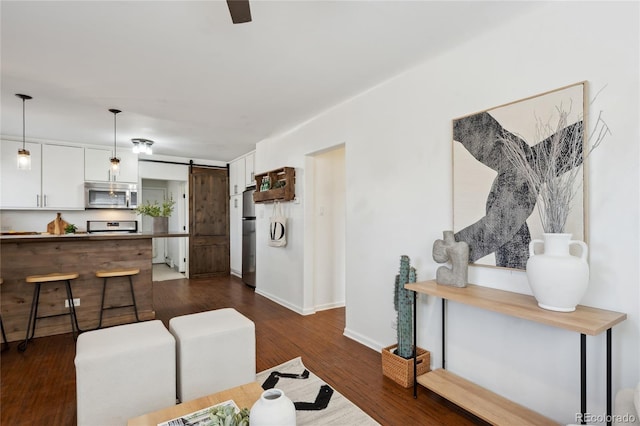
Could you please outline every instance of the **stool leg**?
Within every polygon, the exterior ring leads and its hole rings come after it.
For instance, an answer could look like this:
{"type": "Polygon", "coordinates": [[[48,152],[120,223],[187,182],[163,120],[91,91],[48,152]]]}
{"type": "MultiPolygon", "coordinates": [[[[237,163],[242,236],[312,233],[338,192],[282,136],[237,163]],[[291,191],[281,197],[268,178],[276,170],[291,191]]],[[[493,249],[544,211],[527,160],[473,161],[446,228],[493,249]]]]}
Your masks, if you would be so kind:
{"type": "Polygon", "coordinates": [[[102,296],[101,301],[101,307],[100,312],[99,323],[97,328],[100,329],[102,324],[105,297],[106,289],[107,279],[106,276],[103,280],[102,296]]]}
{"type": "Polygon", "coordinates": [[[35,330],[35,325],[37,317],[37,311],[39,299],[40,287],[40,283],[36,283],[34,287],[34,293],[32,299],[32,306],[31,304],[30,314],[27,326],[25,340],[18,345],[18,349],[21,353],[25,351],[29,340],[34,336],[35,330]]]}
{"type": "Polygon", "coordinates": [[[80,333],[80,329],[78,325],[73,297],[71,289],[71,284],[69,280],[65,280],[65,285],[67,294],[67,298],[69,306],[69,311],[71,318],[70,317],[71,322],[72,332],[74,340],[77,339],[77,335],[80,333]]]}
{"type": "Polygon", "coordinates": [[[132,278],[129,274],[129,280],[130,288],[132,299],[134,309],[136,320],[138,323],[140,320],[138,316],[137,306],[135,298],[135,296],[133,288],[132,278]]]}

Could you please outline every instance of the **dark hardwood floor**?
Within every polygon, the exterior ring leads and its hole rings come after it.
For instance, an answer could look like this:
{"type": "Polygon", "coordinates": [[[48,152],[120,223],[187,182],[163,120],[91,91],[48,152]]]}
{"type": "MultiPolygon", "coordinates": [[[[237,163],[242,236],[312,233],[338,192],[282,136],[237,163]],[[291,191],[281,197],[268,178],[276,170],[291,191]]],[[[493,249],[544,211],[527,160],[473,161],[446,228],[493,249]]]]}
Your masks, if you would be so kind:
{"type": "MultiPolygon", "coordinates": [[[[484,423],[420,386],[417,399],[413,398],[412,389],[404,389],[381,374],[381,354],[343,336],[345,309],[333,309],[306,316],[299,315],[255,293],[235,277],[220,278],[164,281],[154,283],[154,305],[157,317],[167,325],[171,317],[225,307],[234,308],[255,322],[257,345],[257,371],[261,371],[300,356],[307,367],[383,425],[470,425],[484,423]]],[[[10,350],[1,354],[1,409],[0,424],[5,425],[74,425],[76,421],[75,371],[74,367],[75,347],[70,334],[35,339],[24,354],[16,350],[17,342],[12,342],[10,350]]]]}

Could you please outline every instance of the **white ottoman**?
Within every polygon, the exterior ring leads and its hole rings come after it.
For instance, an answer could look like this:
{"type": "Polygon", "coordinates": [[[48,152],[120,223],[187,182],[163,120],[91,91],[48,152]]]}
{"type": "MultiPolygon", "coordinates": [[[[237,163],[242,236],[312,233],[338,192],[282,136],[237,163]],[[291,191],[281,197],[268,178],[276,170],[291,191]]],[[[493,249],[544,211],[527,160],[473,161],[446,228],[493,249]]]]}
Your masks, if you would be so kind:
{"type": "Polygon", "coordinates": [[[255,381],[255,327],[253,322],[232,308],[221,309],[171,318],[168,329],[175,336],[177,347],[177,396],[182,402],[255,381]]]}
{"type": "Polygon", "coordinates": [[[175,405],[176,401],[175,356],[175,340],[160,320],[155,320],[111,327],[82,333],[77,339],[75,360],[77,389],[77,426],[90,425],[126,425],[129,418],[175,405]]]}

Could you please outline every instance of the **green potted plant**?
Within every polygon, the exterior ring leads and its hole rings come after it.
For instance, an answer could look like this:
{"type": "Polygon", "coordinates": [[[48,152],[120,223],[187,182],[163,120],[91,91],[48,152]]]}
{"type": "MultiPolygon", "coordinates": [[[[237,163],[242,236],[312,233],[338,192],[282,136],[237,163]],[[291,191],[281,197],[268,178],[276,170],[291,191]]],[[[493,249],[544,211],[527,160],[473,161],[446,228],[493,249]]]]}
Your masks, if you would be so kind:
{"type": "Polygon", "coordinates": [[[166,199],[160,204],[157,200],[152,203],[148,201],[138,206],[134,211],[138,214],[145,215],[151,217],[153,221],[153,233],[168,233],[168,219],[173,212],[175,202],[171,197],[170,199],[166,199]]]}

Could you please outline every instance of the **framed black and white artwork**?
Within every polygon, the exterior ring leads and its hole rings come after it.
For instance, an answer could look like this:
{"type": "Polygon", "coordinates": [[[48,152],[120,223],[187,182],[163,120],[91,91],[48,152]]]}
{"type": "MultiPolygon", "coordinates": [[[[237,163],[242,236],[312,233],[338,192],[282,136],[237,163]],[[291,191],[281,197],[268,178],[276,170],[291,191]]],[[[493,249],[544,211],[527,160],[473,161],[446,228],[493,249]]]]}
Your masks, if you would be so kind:
{"type": "MultiPolygon", "coordinates": [[[[529,256],[529,242],[533,239],[541,239],[543,231],[536,205],[539,194],[527,184],[503,151],[502,136],[507,132],[526,142],[535,153],[535,145],[551,137],[559,121],[560,111],[566,116],[566,127],[579,128],[581,133],[581,150],[585,143],[583,118],[586,114],[585,94],[587,82],[581,82],[572,85],[454,119],[452,123],[453,153],[453,224],[456,241],[466,241],[470,247],[470,264],[524,270],[529,256]]],[[[572,202],[565,229],[574,239],[585,240],[584,171],[580,170],[576,185],[581,185],[572,202]]]]}

